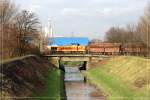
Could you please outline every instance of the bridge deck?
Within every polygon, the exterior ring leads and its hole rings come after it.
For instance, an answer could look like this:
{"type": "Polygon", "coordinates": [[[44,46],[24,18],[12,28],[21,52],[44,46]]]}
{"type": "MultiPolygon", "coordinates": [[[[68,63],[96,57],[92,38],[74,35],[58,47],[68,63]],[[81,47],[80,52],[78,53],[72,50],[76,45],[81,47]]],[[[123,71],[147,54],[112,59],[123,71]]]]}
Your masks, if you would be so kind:
{"type": "Polygon", "coordinates": [[[109,56],[104,55],[100,55],[88,54],[53,54],[51,55],[42,55],[45,57],[104,57],[104,58],[109,56]]]}

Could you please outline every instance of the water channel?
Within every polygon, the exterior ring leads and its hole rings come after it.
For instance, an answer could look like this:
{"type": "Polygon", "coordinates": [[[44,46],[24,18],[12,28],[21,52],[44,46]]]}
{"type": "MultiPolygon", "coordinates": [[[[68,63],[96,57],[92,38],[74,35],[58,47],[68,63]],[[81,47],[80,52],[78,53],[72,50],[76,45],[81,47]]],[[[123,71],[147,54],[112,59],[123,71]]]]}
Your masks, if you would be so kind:
{"type": "Polygon", "coordinates": [[[97,93],[99,93],[95,87],[85,82],[85,78],[80,71],[78,67],[65,67],[65,82],[66,92],[67,100],[106,100],[104,96],[100,94],[97,93]]]}

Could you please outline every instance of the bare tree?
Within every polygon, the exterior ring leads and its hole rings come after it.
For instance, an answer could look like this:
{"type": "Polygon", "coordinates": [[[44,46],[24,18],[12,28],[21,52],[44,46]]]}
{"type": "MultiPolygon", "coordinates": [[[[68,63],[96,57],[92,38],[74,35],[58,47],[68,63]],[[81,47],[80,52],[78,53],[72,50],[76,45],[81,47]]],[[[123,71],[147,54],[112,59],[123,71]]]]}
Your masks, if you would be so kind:
{"type": "Polygon", "coordinates": [[[127,24],[126,27],[126,36],[127,42],[132,43],[141,43],[141,38],[137,31],[137,27],[136,29],[137,26],[132,24],[127,24]]]}
{"type": "Polygon", "coordinates": [[[2,0],[0,3],[0,32],[0,53],[1,59],[3,58],[7,58],[15,56],[20,56],[29,53],[39,52],[39,48],[38,47],[40,43],[40,36],[39,34],[41,33],[39,20],[36,14],[35,13],[24,10],[23,11],[19,11],[19,8],[12,2],[14,1],[8,0],[2,0]]]}
{"type": "Polygon", "coordinates": [[[105,36],[106,40],[106,41],[113,42],[127,43],[131,44],[129,43],[137,44],[141,45],[143,48],[145,53],[149,53],[150,56],[150,3],[149,3],[145,11],[145,13],[141,18],[139,22],[136,26],[134,25],[128,24],[125,28],[113,27],[111,28],[107,31],[105,36]],[[147,47],[147,50],[145,50],[145,47],[147,47]]]}
{"type": "Polygon", "coordinates": [[[137,31],[136,28],[136,26],[135,25],[127,24],[125,28],[115,27],[110,28],[108,32],[106,32],[106,40],[110,42],[114,42],[127,43],[134,43],[141,42],[141,40],[140,36],[137,31]]]}
{"type": "Polygon", "coordinates": [[[137,29],[142,39],[143,43],[147,45],[149,48],[150,46],[150,5],[149,5],[146,10],[144,16],[142,16],[138,25],[138,28],[137,29]]]}
{"type": "Polygon", "coordinates": [[[25,52],[26,47],[30,44],[28,43],[31,43],[31,41],[39,38],[39,33],[38,35],[39,31],[39,25],[40,25],[39,21],[37,17],[34,13],[24,10],[22,11],[17,15],[16,19],[16,23],[18,31],[18,41],[20,44],[19,43],[19,48],[18,48],[20,51],[20,55],[24,54],[25,52]]]}
{"type": "Polygon", "coordinates": [[[11,21],[13,20],[17,13],[18,9],[14,3],[9,0],[2,0],[0,3],[0,23],[3,24],[7,24],[11,21]]]}
{"type": "Polygon", "coordinates": [[[122,28],[117,27],[113,27],[109,29],[106,33],[106,38],[105,36],[106,40],[106,41],[111,42],[121,43],[124,42],[124,35],[123,35],[125,32],[126,31],[122,28]]]}
{"type": "Polygon", "coordinates": [[[15,49],[13,48],[17,46],[16,45],[15,41],[16,43],[15,27],[13,21],[14,23],[14,19],[17,13],[18,9],[14,3],[9,0],[2,0],[0,3],[0,32],[1,30],[0,35],[0,49],[1,55],[0,53],[1,59],[5,57],[9,57],[12,56],[13,53],[11,52],[15,49]]]}

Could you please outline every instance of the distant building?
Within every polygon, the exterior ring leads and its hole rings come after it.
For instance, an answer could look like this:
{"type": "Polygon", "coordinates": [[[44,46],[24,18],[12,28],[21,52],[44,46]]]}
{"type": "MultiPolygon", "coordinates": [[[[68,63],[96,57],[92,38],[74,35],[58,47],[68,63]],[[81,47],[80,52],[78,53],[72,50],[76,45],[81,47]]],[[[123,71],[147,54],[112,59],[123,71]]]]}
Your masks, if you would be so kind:
{"type": "Polygon", "coordinates": [[[74,45],[78,45],[87,46],[89,42],[89,39],[85,37],[52,37],[54,38],[49,38],[48,42],[49,40],[48,46],[63,46],[74,45]]]}

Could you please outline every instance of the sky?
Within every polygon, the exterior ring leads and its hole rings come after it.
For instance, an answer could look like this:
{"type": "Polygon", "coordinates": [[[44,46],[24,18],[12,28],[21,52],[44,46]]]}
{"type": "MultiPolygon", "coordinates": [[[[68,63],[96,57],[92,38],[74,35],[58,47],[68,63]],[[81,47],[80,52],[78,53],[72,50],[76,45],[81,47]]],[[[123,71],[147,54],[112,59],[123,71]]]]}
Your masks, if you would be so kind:
{"type": "Polygon", "coordinates": [[[141,16],[144,14],[145,7],[147,6],[148,0],[15,0],[16,4],[22,9],[26,9],[30,11],[35,12],[38,16],[44,28],[48,24],[48,20],[51,19],[54,33],[52,34],[56,37],[60,36],[64,36],[71,37],[69,36],[80,37],[87,37],[91,39],[99,39],[103,40],[105,35],[105,33],[110,27],[115,26],[124,26],[127,24],[136,24],[141,16]]]}

